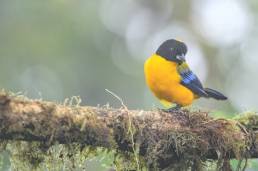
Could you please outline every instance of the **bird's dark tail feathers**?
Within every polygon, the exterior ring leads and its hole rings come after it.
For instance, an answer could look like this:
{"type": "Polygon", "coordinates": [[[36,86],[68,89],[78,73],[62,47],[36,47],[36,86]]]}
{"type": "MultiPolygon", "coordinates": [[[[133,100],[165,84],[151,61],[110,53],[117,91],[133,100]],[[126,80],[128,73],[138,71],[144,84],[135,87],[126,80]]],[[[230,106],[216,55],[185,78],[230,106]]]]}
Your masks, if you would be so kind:
{"type": "Polygon", "coordinates": [[[221,93],[215,90],[208,88],[203,89],[205,90],[205,92],[209,95],[207,96],[215,99],[218,100],[227,100],[227,97],[225,96],[221,93]]]}

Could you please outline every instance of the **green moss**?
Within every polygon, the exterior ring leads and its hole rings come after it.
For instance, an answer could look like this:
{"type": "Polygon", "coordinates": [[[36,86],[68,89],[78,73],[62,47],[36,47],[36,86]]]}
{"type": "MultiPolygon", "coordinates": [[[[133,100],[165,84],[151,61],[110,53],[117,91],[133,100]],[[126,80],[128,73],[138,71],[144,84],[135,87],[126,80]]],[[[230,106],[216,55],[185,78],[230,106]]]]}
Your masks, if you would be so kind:
{"type": "Polygon", "coordinates": [[[246,127],[248,129],[258,129],[258,114],[255,112],[245,112],[245,113],[238,115],[235,117],[234,116],[234,120],[236,120],[246,127]]]}
{"type": "MultiPolygon", "coordinates": [[[[41,143],[35,142],[13,141],[9,141],[5,147],[6,152],[10,154],[11,169],[14,170],[25,171],[30,170],[34,171],[41,170],[49,170],[54,171],[67,170],[98,170],[103,171],[110,168],[115,168],[119,171],[130,170],[136,170],[137,166],[134,160],[134,155],[129,152],[121,152],[98,147],[95,148],[91,147],[87,147],[74,143],[67,145],[59,144],[55,144],[48,147],[43,146],[41,143]]],[[[145,170],[147,169],[141,166],[140,170],[145,170]]],[[[1,159],[0,162],[1,165],[1,159]]]]}
{"type": "MultiPolygon", "coordinates": [[[[206,158],[212,156],[217,165],[217,169],[230,168],[229,155],[235,156],[240,161],[244,161],[251,142],[249,129],[254,129],[258,128],[258,117],[255,113],[249,112],[237,117],[233,119],[216,119],[209,117],[207,112],[183,110],[169,114],[155,111],[153,118],[150,111],[146,117],[141,117],[141,113],[133,115],[126,108],[119,110],[112,110],[100,108],[84,108],[83,110],[77,105],[70,104],[71,107],[62,114],[58,114],[54,103],[40,103],[40,106],[46,110],[38,116],[44,121],[32,126],[26,124],[25,132],[36,135],[41,133],[40,137],[47,137],[49,142],[32,142],[16,141],[0,142],[0,152],[6,150],[10,153],[12,166],[12,170],[86,170],[90,165],[90,161],[101,162],[106,160],[106,167],[114,167],[118,170],[148,170],[145,168],[156,170],[166,169],[175,170],[207,170],[206,163],[214,163],[206,158]],[[106,116],[100,122],[98,112],[106,116]],[[56,116],[55,121],[49,122],[49,116],[56,116]],[[81,144],[90,144],[91,148],[83,145],[81,144]],[[42,123],[46,130],[42,131],[42,123]],[[74,113],[74,117],[67,117],[74,113]],[[108,159],[99,159],[106,156],[108,159]],[[98,146],[105,147],[107,148],[98,148],[98,146]],[[80,112],[80,116],[75,114],[80,112]]],[[[31,118],[29,114],[27,118],[31,118]]]]}

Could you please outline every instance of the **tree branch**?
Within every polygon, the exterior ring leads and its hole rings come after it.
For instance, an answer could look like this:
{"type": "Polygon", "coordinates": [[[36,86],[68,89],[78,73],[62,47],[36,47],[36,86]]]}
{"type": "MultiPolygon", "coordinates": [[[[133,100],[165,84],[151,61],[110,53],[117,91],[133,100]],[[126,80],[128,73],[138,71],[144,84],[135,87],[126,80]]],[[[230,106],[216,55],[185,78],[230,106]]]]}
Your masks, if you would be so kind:
{"type": "Polygon", "coordinates": [[[0,140],[7,140],[39,141],[47,146],[57,142],[61,144],[68,144],[76,142],[83,145],[113,149],[123,152],[138,152],[139,156],[144,160],[149,168],[157,168],[162,169],[171,167],[176,168],[178,164],[184,163],[185,166],[196,167],[196,161],[205,161],[209,159],[223,161],[227,159],[234,158],[240,159],[245,158],[258,158],[258,133],[256,130],[258,127],[258,115],[250,113],[233,119],[215,119],[209,116],[207,112],[182,110],[172,113],[167,113],[160,111],[146,111],[128,110],[124,108],[116,109],[105,107],[100,108],[94,107],[69,106],[55,103],[38,100],[31,100],[24,97],[15,96],[2,91],[0,94],[0,140]]]}

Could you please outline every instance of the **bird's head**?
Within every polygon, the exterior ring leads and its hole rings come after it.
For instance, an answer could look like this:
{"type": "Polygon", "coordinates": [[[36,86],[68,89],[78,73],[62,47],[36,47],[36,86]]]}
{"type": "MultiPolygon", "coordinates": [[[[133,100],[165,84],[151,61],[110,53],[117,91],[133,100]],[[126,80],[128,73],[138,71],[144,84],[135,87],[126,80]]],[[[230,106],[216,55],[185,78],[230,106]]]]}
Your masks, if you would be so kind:
{"type": "Polygon", "coordinates": [[[161,44],[156,52],[156,54],[166,59],[167,60],[175,62],[179,64],[182,64],[185,60],[185,56],[187,52],[187,46],[182,42],[174,39],[171,39],[167,40],[161,44]]]}

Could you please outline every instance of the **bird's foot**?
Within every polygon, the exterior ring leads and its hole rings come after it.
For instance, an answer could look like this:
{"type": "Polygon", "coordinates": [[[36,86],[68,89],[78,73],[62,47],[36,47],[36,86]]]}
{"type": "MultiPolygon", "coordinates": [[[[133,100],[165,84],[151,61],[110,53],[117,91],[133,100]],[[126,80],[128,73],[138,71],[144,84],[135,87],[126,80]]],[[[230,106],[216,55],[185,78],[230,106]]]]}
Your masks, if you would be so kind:
{"type": "Polygon", "coordinates": [[[178,105],[175,106],[167,109],[160,109],[164,112],[171,113],[175,112],[180,111],[180,110],[182,106],[178,105]]]}

